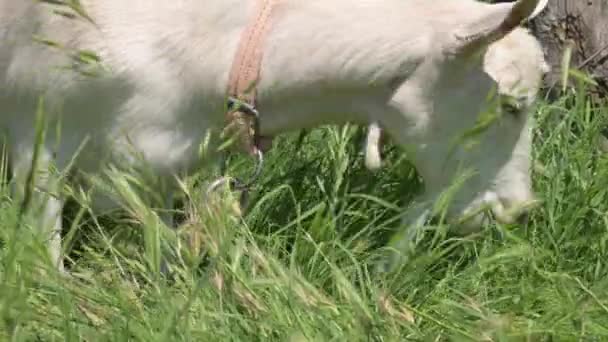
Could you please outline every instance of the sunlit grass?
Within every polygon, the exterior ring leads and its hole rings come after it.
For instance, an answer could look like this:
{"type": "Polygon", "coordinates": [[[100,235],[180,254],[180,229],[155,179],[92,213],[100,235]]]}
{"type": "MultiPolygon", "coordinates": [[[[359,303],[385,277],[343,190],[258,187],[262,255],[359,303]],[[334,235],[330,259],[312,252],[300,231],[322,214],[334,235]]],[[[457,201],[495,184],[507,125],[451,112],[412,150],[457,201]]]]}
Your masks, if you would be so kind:
{"type": "MultiPolygon", "coordinates": [[[[602,340],[608,336],[608,158],[597,145],[598,137],[606,122],[606,109],[590,105],[582,91],[549,105],[541,105],[536,114],[534,157],[539,166],[533,176],[535,189],[543,201],[526,226],[489,225],[482,233],[467,237],[453,237],[445,225],[429,226],[409,265],[387,275],[374,274],[372,265],[380,250],[399,226],[401,213],[422,185],[406,156],[390,145],[385,148],[386,166],[375,174],[364,169],[360,132],[351,127],[324,127],[312,131],[299,149],[294,135],[282,136],[269,156],[263,177],[252,193],[244,220],[232,214],[235,198],[228,193],[211,201],[193,179],[183,179],[184,198],[191,202],[176,211],[181,223],[178,234],[167,234],[161,213],[146,205],[133,189],[137,185],[128,174],[110,170],[109,176],[128,215],[92,216],[88,209],[87,196],[78,189],[69,189],[76,199],[66,220],[69,277],[58,276],[49,265],[46,273],[36,271],[45,265],[43,245],[27,221],[19,222],[19,203],[13,200],[4,181],[0,190],[0,339],[19,341],[83,340],[94,341],[200,341],[235,340],[323,341],[396,340],[453,341],[461,340],[496,341],[602,340]],[[171,278],[165,279],[157,273],[162,250],[180,250],[170,261],[171,278]]],[[[249,164],[238,160],[231,162],[233,173],[242,172],[249,164]]],[[[6,180],[6,167],[0,172],[6,180]]]]}

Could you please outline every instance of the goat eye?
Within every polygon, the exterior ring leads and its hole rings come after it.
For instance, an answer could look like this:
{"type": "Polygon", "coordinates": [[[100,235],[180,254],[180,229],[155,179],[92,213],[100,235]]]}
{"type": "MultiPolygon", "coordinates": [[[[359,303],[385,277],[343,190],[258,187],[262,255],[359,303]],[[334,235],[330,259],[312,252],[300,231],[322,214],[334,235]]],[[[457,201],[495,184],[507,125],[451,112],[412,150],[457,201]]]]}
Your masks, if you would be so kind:
{"type": "Polygon", "coordinates": [[[508,114],[514,116],[518,116],[519,114],[519,110],[518,106],[508,103],[502,105],[502,107],[503,113],[508,114]]]}
{"type": "Polygon", "coordinates": [[[504,100],[501,105],[503,113],[511,115],[515,117],[519,116],[520,110],[521,112],[521,107],[520,102],[519,102],[515,99],[513,99],[509,98],[504,100]]]}

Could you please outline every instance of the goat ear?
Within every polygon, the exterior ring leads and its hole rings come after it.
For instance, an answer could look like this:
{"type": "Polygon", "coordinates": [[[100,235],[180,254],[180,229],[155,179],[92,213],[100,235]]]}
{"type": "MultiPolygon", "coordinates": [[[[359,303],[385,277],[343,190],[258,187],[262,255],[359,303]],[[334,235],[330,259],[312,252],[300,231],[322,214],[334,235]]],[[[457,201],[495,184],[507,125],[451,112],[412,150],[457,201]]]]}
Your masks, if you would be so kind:
{"type": "Polygon", "coordinates": [[[449,50],[450,54],[469,56],[485,50],[491,44],[501,39],[519,26],[525,21],[530,19],[537,15],[544,9],[549,0],[519,0],[514,3],[488,5],[485,14],[474,22],[466,25],[462,28],[456,29],[453,33],[455,39],[453,44],[449,50]]]}

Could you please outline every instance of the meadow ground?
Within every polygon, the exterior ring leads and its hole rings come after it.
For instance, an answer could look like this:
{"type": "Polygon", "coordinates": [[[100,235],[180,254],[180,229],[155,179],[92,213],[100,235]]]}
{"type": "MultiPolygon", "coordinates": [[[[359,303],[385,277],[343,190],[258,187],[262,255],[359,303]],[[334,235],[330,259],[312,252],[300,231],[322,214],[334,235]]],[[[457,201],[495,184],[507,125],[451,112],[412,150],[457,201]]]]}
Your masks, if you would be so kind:
{"type": "MultiPolygon", "coordinates": [[[[606,109],[591,106],[582,91],[552,103],[539,105],[536,117],[533,185],[543,201],[526,225],[488,225],[480,234],[464,237],[450,235],[445,224],[429,226],[410,264],[388,274],[374,274],[371,265],[392,233],[399,229],[399,215],[422,185],[404,153],[389,145],[385,149],[387,165],[375,174],[364,169],[361,151],[361,132],[351,127],[322,127],[311,132],[298,150],[296,134],[280,137],[270,155],[262,178],[250,199],[250,208],[243,222],[221,211],[207,210],[192,177],[183,184],[195,203],[183,217],[182,231],[197,232],[202,257],[186,256],[172,263],[173,277],[164,280],[157,275],[159,249],[176,244],[158,234],[161,221],[130,192],[136,183],[124,173],[111,177],[133,217],[117,214],[96,218],[87,213],[86,194],[71,188],[80,205],[73,204],[65,221],[65,246],[69,253],[70,279],[36,269],[45,258],[28,221],[18,221],[19,204],[11,200],[6,183],[0,191],[0,339],[8,341],[327,341],[551,341],[608,340],[608,156],[599,149],[597,140],[606,122],[606,109]]],[[[239,159],[229,165],[236,174],[250,165],[239,159]]]]}

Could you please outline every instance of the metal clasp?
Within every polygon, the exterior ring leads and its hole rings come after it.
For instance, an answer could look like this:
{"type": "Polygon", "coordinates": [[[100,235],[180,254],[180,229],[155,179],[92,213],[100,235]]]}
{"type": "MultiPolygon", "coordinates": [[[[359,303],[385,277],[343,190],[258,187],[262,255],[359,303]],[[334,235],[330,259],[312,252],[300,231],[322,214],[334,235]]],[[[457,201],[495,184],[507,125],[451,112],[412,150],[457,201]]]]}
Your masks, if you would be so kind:
{"type": "Polygon", "coordinates": [[[223,176],[219,178],[210,184],[207,190],[207,194],[215,190],[222,185],[228,183],[232,190],[241,191],[245,191],[249,190],[252,185],[257,181],[263,169],[264,159],[263,153],[260,149],[256,149],[256,165],[253,174],[250,179],[246,182],[244,182],[239,179],[235,177],[227,176],[223,176]]]}
{"type": "Polygon", "coordinates": [[[252,105],[243,101],[240,100],[234,97],[230,96],[227,100],[227,105],[229,110],[233,110],[236,108],[233,107],[237,106],[236,109],[237,109],[247,114],[251,115],[255,117],[256,121],[259,119],[259,113],[257,109],[252,105]]]}
{"type": "Polygon", "coordinates": [[[223,175],[211,183],[207,189],[206,194],[208,196],[220,187],[224,185],[228,185],[231,191],[241,191],[242,193],[240,197],[240,207],[242,208],[246,207],[246,203],[248,198],[248,194],[251,187],[258,179],[262,172],[264,161],[264,154],[257,144],[257,133],[259,125],[259,113],[255,107],[234,97],[229,97],[227,100],[227,104],[228,110],[237,110],[245,114],[253,117],[254,123],[253,150],[256,160],[255,168],[252,175],[249,180],[243,181],[235,177],[225,175],[225,158],[222,162],[221,173],[223,175]]]}

